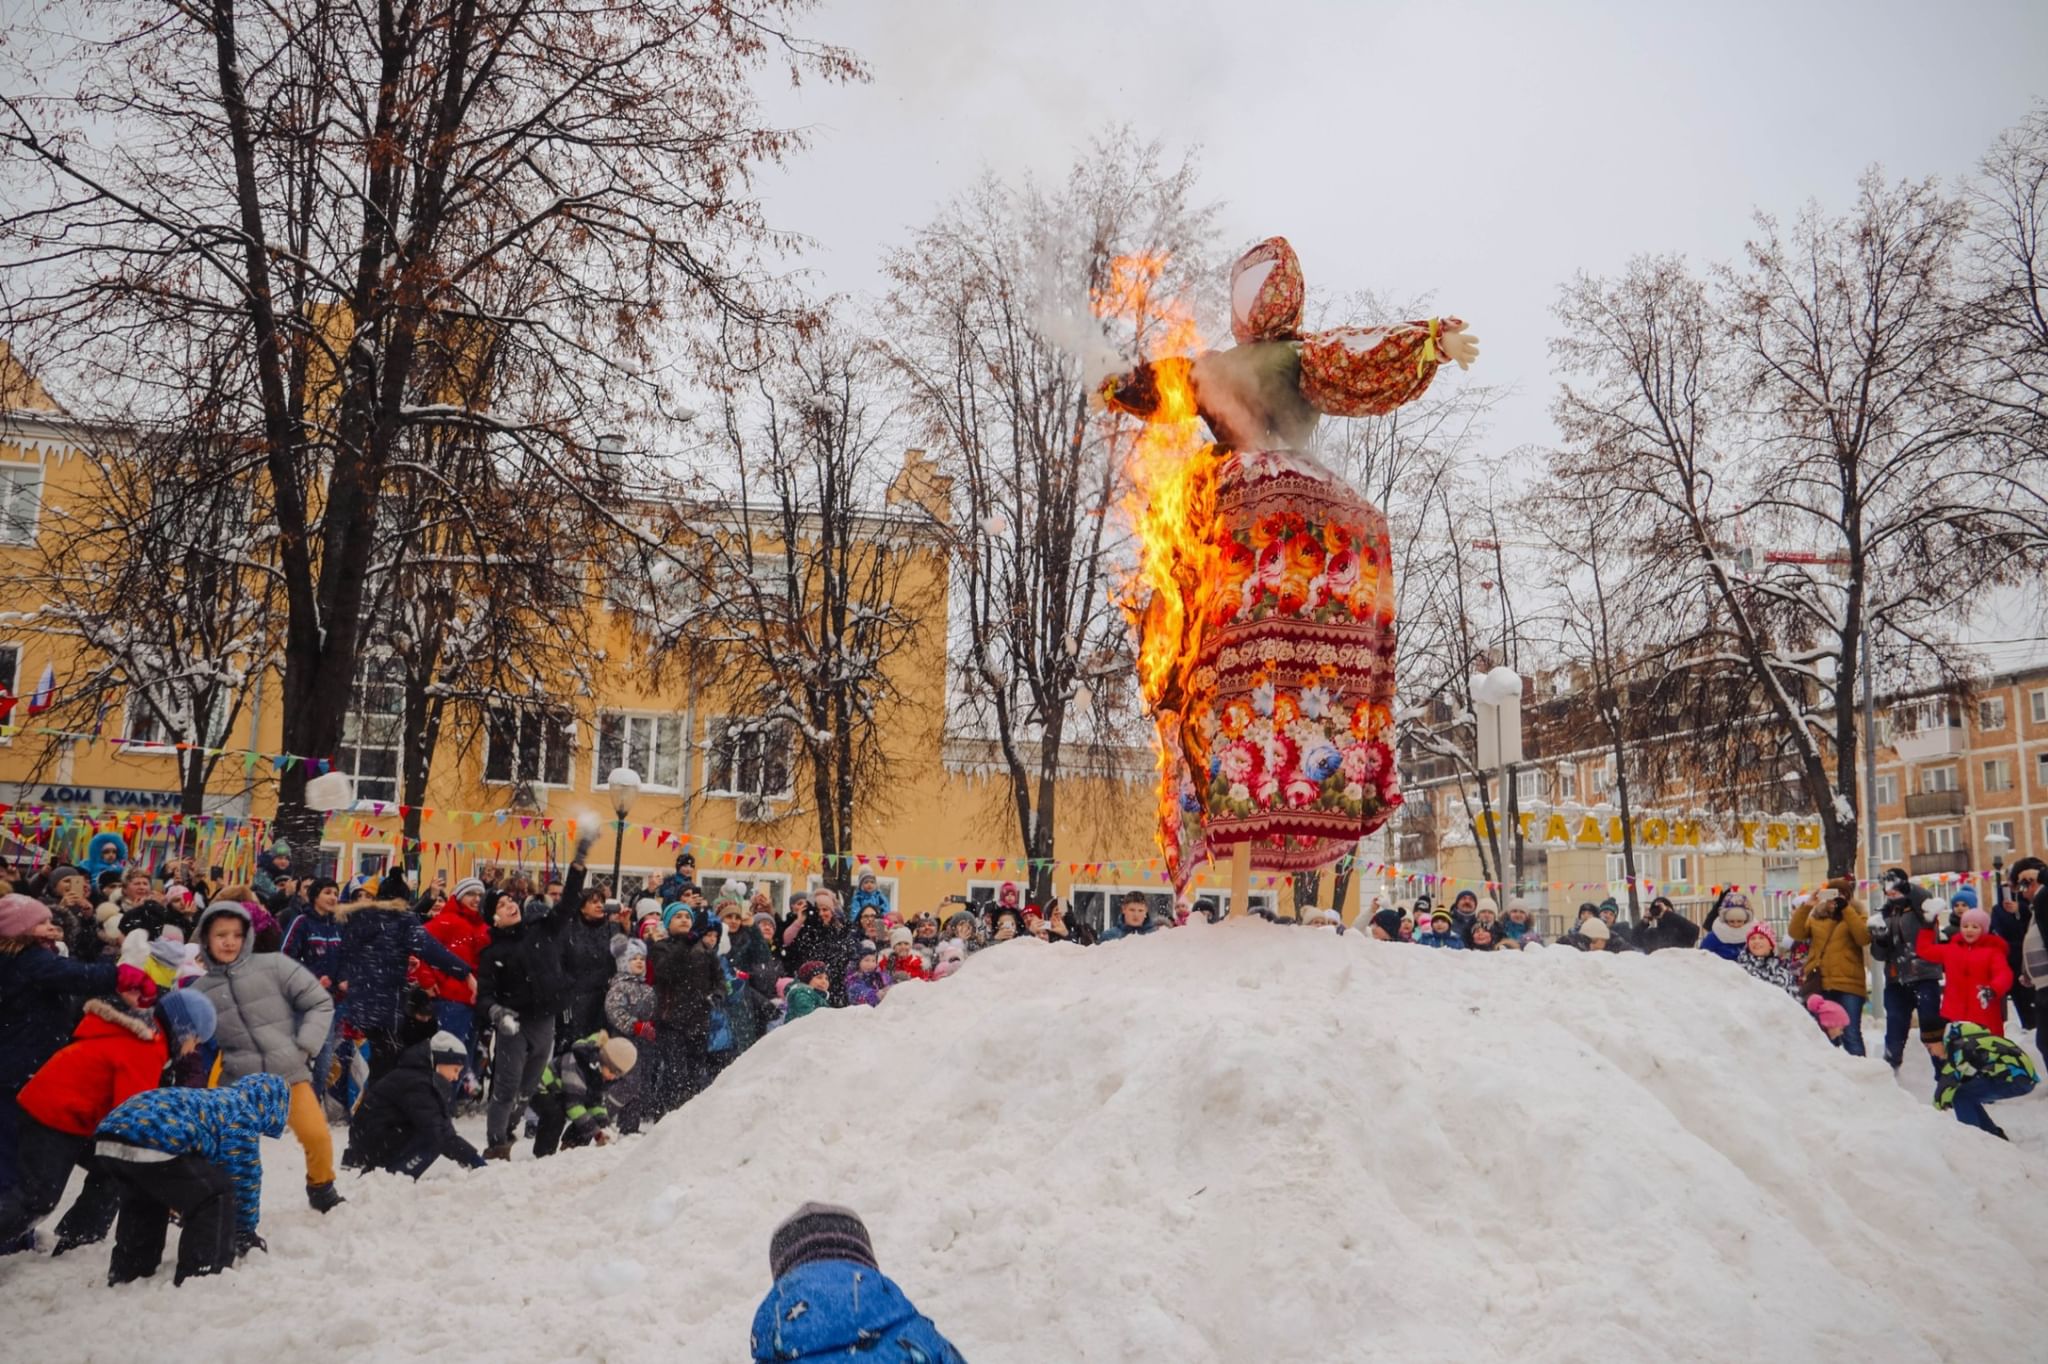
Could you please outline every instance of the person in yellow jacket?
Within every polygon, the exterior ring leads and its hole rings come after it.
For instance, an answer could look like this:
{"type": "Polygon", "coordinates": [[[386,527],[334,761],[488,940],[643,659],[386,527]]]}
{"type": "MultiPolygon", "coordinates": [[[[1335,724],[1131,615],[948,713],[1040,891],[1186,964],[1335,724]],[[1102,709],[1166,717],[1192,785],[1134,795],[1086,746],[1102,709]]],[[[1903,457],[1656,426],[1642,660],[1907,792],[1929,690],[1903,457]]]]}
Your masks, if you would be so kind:
{"type": "Polygon", "coordinates": [[[1868,992],[1866,956],[1871,941],[1867,916],[1854,900],[1855,881],[1849,876],[1832,879],[1796,908],[1787,933],[1791,940],[1810,943],[1806,969],[1819,975],[1818,995],[1842,1007],[1848,1016],[1848,1028],[1840,1040],[1844,1050],[1858,1057],[1866,1055],[1861,1034],[1861,1016],[1868,992]]]}

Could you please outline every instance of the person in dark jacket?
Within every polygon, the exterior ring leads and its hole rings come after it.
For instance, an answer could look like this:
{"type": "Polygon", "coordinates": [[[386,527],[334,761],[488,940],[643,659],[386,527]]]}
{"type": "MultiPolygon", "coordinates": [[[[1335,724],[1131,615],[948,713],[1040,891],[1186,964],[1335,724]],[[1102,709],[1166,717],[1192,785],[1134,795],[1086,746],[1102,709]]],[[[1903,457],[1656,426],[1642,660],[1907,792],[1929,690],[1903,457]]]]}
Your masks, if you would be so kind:
{"type": "Polygon", "coordinates": [[[1644,919],[1636,926],[1633,936],[1637,950],[1647,955],[1666,948],[1692,949],[1699,940],[1700,930],[1676,910],[1672,900],[1660,895],[1651,900],[1644,919]]]}
{"type": "Polygon", "coordinates": [[[139,1093],[114,1109],[97,1129],[95,1154],[103,1167],[122,1185],[122,1198],[108,1282],[114,1286],[154,1274],[161,1260],[170,1213],[178,1213],[181,1227],[175,1285],[191,1277],[221,1272],[250,1249],[267,1249],[259,1235],[262,1170],[258,1138],[281,1136],[286,1122],[289,1089],[277,1075],[258,1072],[221,1089],[160,1088],[139,1093]]]}
{"type": "MultiPolygon", "coordinates": [[[[317,878],[310,883],[311,896],[304,909],[287,927],[280,952],[306,967],[339,1003],[339,983],[344,931],[337,913],[340,903],[339,886],[330,878],[317,878]]],[[[311,1077],[316,1099],[325,1104],[334,1057],[342,1037],[342,1012],[337,1006],[325,1045],[311,1062],[311,1077]]]]}
{"type": "Polygon", "coordinates": [[[701,1092],[712,1079],[710,1049],[725,990],[725,976],[716,954],[717,937],[702,930],[684,905],[677,903],[667,917],[667,939],[650,949],[651,976],[655,989],[655,1047],[658,1054],[655,1089],[644,1092],[643,1106],[649,1121],[655,1121],[701,1092]]]}
{"type": "Polygon", "coordinates": [[[603,892],[596,888],[584,888],[572,914],[566,906],[558,906],[554,912],[564,920],[559,926],[561,941],[561,963],[565,978],[568,1001],[565,1013],[571,1036],[586,1036],[604,1026],[604,998],[617,963],[611,951],[611,941],[620,931],[618,926],[606,913],[603,892]]]}
{"type": "Polygon", "coordinates": [[[402,1054],[397,1065],[368,1089],[352,1124],[344,1166],[365,1170],[373,1168],[417,1179],[442,1156],[469,1168],[482,1168],[486,1160],[457,1132],[453,1120],[454,1089],[467,1062],[467,1046],[455,1035],[439,1031],[431,1039],[413,1045],[402,1054]]]}
{"type": "Polygon", "coordinates": [[[784,939],[784,963],[799,963],[815,960],[825,963],[831,980],[831,1002],[837,1008],[846,1004],[845,973],[857,966],[860,940],[853,926],[840,912],[836,892],[821,888],[814,895],[808,913],[784,939]]]}
{"type": "MultiPolygon", "coordinates": [[[[1468,938],[1470,928],[1477,920],[1479,898],[1475,891],[1468,890],[1457,891],[1449,908],[1451,917],[1451,932],[1463,942],[1468,938]]],[[[1419,930],[1421,922],[1418,918],[1417,925],[1419,930]]]]}
{"type": "Polygon", "coordinates": [[[1128,937],[1150,934],[1157,927],[1150,914],[1149,902],[1141,892],[1127,892],[1119,906],[1118,918],[1100,938],[1105,943],[1128,937]]]}
{"type": "Polygon", "coordinates": [[[878,1361],[919,1361],[923,1364],[965,1364],[964,1359],[930,1319],[920,1314],[900,1288],[879,1270],[868,1229],[856,1213],[844,1207],[812,1202],[803,1204],[771,1234],[769,1254],[773,1284],[754,1316],[750,1339],[750,1356],[757,1363],[871,1357],[878,1361]]]}
{"type": "Polygon", "coordinates": [[[745,983],[765,1000],[773,1002],[778,979],[784,972],[783,964],[773,945],[775,922],[772,912],[763,911],[755,914],[736,931],[728,931],[730,946],[728,962],[734,972],[745,977],[745,983]]]}
{"type": "Polygon", "coordinates": [[[24,894],[0,895],[0,1194],[17,1184],[18,1093],[38,1068],[69,1039],[86,997],[113,993],[117,984],[117,965],[112,959],[92,965],[62,955],[55,949],[62,935],[48,906],[24,894]]]}
{"type": "Polygon", "coordinates": [[[1901,869],[1894,868],[1883,874],[1884,902],[1869,915],[1870,954],[1885,965],[1882,1002],[1885,1019],[1884,1057],[1893,1070],[1901,1068],[1908,1031],[1917,1013],[1920,1039],[1938,1074],[1942,1061],[1945,1024],[1940,1008],[1942,967],[1919,956],[1915,943],[1922,925],[1922,909],[1929,892],[1912,884],[1901,869]]]}
{"type": "Polygon", "coordinates": [[[540,926],[527,924],[521,904],[511,897],[501,897],[494,904],[490,943],[479,956],[476,1012],[492,1036],[492,1075],[486,1127],[485,1158],[510,1161],[513,1121],[541,1086],[543,1072],[552,1057],[557,1020],[555,1010],[547,1008],[544,952],[549,943],[540,926]]]}
{"type": "Polygon", "coordinates": [[[73,960],[96,964],[103,957],[105,945],[99,934],[91,897],[91,885],[86,873],[74,866],[60,865],[49,872],[43,897],[60,932],[60,938],[73,960]]]}
{"type": "Polygon", "coordinates": [[[408,967],[411,958],[455,978],[469,978],[470,967],[429,933],[409,907],[405,884],[388,877],[378,900],[338,906],[336,916],[341,928],[341,944],[335,979],[342,1021],[368,1042],[371,1083],[395,1067],[407,1021],[408,967]]]}
{"type": "Polygon", "coordinates": [[[683,899],[686,891],[696,887],[696,860],[693,853],[683,852],[675,859],[673,872],[661,881],[655,896],[665,904],[683,899]]]}

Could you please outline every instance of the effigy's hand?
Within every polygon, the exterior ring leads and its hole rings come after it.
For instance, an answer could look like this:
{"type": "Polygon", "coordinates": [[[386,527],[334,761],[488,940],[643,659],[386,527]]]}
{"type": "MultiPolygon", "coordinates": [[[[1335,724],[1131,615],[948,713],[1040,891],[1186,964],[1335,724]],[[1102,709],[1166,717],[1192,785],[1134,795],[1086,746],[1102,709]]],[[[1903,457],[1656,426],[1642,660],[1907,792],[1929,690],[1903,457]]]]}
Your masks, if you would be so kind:
{"type": "Polygon", "coordinates": [[[1479,350],[1477,337],[1464,329],[1463,322],[1446,326],[1439,336],[1439,345],[1445,359],[1456,362],[1461,369],[1468,369],[1478,356],[1479,350]]]}

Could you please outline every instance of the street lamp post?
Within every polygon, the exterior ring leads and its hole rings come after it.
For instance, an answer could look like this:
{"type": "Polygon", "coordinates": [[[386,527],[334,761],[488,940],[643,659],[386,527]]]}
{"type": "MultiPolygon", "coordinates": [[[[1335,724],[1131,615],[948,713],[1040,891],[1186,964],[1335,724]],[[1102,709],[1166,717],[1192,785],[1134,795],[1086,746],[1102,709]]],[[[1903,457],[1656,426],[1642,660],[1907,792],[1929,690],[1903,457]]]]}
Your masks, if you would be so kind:
{"type": "MultiPolygon", "coordinates": [[[[1472,678],[1470,688],[1474,703],[1477,737],[1476,765],[1481,769],[1494,768],[1498,773],[1499,803],[1495,816],[1497,873],[1501,879],[1503,896],[1510,893],[1507,855],[1516,831],[1502,827],[1510,804],[1510,767],[1523,758],[1520,707],[1523,685],[1521,677],[1510,667],[1499,666],[1472,678]]],[[[1520,880],[1518,863],[1511,893],[1520,893],[1520,880]]]]}
{"type": "Polygon", "coordinates": [[[2012,842],[2002,834],[1990,833],[1983,841],[1985,846],[1991,853],[1994,872],[1994,891],[1991,908],[1994,913],[2002,904],[2004,899],[2002,881],[2002,874],[2005,854],[2012,842]]]}
{"type": "Polygon", "coordinates": [[[616,815],[615,828],[614,866],[612,881],[612,896],[623,901],[621,882],[623,835],[626,813],[640,790],[641,782],[639,775],[630,768],[621,767],[611,770],[606,786],[616,815]]]}

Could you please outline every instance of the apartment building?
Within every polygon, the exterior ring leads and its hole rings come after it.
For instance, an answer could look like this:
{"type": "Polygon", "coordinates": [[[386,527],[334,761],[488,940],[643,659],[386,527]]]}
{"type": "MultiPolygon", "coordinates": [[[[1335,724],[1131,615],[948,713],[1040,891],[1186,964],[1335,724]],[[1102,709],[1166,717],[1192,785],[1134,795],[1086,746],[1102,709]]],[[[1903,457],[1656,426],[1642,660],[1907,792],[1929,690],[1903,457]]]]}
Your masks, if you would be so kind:
{"type": "Polygon", "coordinates": [[[1877,852],[1884,866],[1903,866],[1916,877],[1987,870],[1997,855],[2009,862],[2022,855],[2048,853],[2048,665],[1993,676],[1967,696],[1929,695],[1900,700],[1879,719],[1877,852]]]}

